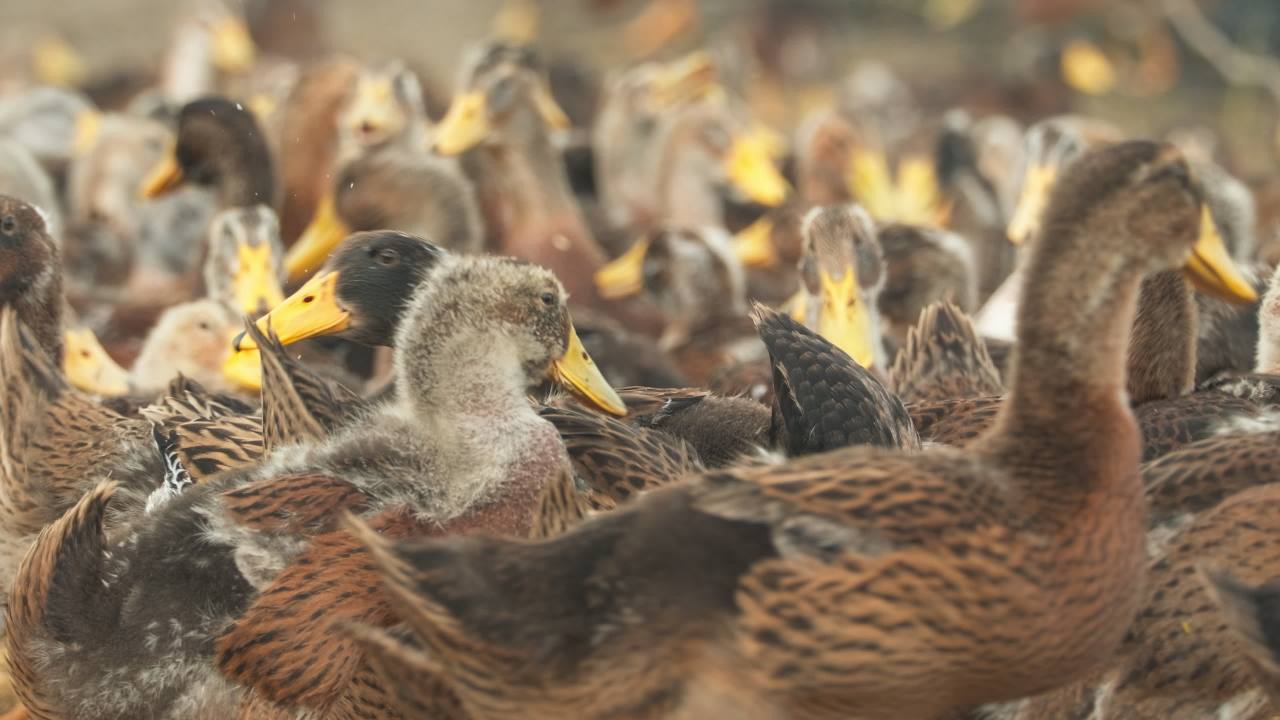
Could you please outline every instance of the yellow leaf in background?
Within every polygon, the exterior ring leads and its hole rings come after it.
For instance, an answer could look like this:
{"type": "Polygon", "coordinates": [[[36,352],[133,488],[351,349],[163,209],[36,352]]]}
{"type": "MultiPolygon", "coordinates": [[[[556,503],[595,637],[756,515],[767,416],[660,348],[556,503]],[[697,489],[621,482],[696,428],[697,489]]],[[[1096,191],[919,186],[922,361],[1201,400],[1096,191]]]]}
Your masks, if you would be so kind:
{"type": "Polygon", "coordinates": [[[926,0],[922,15],[930,25],[937,29],[949,29],[972,17],[981,6],[980,0],[926,0]]]}
{"type": "Polygon", "coordinates": [[[1074,40],[1064,49],[1061,56],[1061,69],[1063,80],[1071,87],[1079,92],[1090,95],[1100,95],[1108,93],[1116,86],[1116,76],[1112,64],[1096,45],[1086,40],[1074,40]]]}

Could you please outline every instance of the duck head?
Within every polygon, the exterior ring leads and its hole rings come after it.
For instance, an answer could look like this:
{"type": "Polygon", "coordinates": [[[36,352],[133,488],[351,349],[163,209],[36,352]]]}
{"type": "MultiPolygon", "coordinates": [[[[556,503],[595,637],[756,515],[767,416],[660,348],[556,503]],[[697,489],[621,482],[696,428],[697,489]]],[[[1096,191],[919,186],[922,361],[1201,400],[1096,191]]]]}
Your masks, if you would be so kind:
{"type": "MultiPolygon", "coordinates": [[[[256,322],[265,335],[270,328],[285,345],[312,337],[334,335],[367,345],[391,345],[408,301],[446,253],[433,243],[409,234],[386,230],[354,233],[345,239],[320,270],[306,283],[256,322]]],[[[247,351],[258,346],[242,332],[236,339],[236,350],[247,351]]]]}
{"type": "Polygon", "coordinates": [[[258,204],[274,205],[274,176],[269,152],[263,135],[251,111],[241,104],[224,98],[211,97],[193,101],[183,106],[179,112],[176,136],[161,161],[149,172],[139,187],[139,193],[146,198],[156,197],[187,183],[216,188],[223,208],[258,204]]]}
{"type": "Polygon", "coordinates": [[[519,396],[548,378],[609,414],[625,415],[626,407],[585,351],[569,316],[566,291],[550,270],[509,258],[453,256],[438,265],[429,282],[421,285],[397,333],[395,361],[403,400],[426,416],[454,403],[483,403],[487,397],[519,396]]]}

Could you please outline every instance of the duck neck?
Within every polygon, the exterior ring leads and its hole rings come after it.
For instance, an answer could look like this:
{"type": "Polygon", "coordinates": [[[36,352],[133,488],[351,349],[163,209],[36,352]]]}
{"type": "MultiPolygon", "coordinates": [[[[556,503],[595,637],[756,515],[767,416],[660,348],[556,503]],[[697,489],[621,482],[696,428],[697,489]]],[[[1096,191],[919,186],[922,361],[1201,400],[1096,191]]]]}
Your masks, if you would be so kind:
{"type": "Polygon", "coordinates": [[[655,170],[656,216],[671,225],[700,226],[704,225],[719,226],[723,220],[720,198],[706,170],[712,161],[701,148],[692,148],[694,128],[688,123],[677,122],[669,131],[655,170]]]}
{"type": "Polygon", "coordinates": [[[566,224],[583,226],[559,153],[539,119],[531,117],[516,121],[525,124],[522,132],[511,132],[512,140],[481,148],[487,169],[481,183],[498,223],[499,237],[508,237],[515,233],[554,233],[566,224]]]}
{"type": "Polygon", "coordinates": [[[1179,272],[1170,270],[1150,275],[1141,283],[1128,351],[1127,370],[1127,388],[1131,402],[1135,405],[1151,401],[1178,397],[1190,391],[1194,384],[1196,357],[1196,309],[1190,288],[1179,272]]]}
{"type": "Polygon", "coordinates": [[[1135,311],[1141,273],[1121,256],[1103,251],[1079,233],[1088,231],[1072,227],[1069,237],[1044,236],[1026,260],[1024,284],[1017,322],[1018,341],[1010,372],[1010,393],[986,442],[1024,482],[1068,494],[1115,481],[1119,470],[1136,469],[1141,444],[1125,393],[1127,345],[1135,311]]]}
{"type": "Polygon", "coordinates": [[[33,334],[40,345],[51,358],[61,363],[64,301],[62,290],[62,280],[57,259],[42,270],[40,275],[28,290],[19,294],[11,300],[19,318],[33,334]]]}
{"type": "Polygon", "coordinates": [[[531,419],[539,419],[526,398],[526,376],[508,339],[499,333],[460,329],[445,337],[433,337],[397,352],[398,392],[400,402],[443,447],[464,447],[493,456],[497,448],[491,443],[515,440],[511,433],[531,419]]]}

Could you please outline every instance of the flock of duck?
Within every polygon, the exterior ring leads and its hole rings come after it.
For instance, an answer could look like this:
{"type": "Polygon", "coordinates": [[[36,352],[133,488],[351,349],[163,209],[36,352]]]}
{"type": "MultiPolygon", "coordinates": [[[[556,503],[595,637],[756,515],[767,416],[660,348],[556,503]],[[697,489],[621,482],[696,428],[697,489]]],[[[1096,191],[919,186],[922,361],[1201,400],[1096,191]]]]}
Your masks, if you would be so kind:
{"type": "Polygon", "coordinates": [[[1280,706],[1280,384],[1280,275],[1259,264],[1252,193],[1195,146],[1133,138],[1094,118],[1059,115],[1028,126],[955,112],[903,134],[896,94],[854,79],[788,139],[755,121],[712,54],[639,64],[610,79],[590,128],[564,111],[538,55],[513,38],[485,40],[465,57],[447,114],[431,120],[416,75],[401,63],[370,65],[335,56],[304,65],[258,57],[234,14],[215,5],[177,36],[187,84],[163,83],[119,109],[101,109],[76,92],[29,83],[0,94],[0,560],[8,673],[19,704],[7,719],[335,718],[851,718],[994,719],[1273,718],[1280,706]]]}

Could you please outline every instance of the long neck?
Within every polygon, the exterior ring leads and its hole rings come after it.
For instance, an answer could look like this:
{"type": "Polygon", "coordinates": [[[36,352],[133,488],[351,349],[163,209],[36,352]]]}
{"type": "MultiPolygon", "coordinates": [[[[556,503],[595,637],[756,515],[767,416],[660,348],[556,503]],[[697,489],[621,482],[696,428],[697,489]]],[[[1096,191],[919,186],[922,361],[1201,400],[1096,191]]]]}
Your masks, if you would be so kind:
{"type": "Polygon", "coordinates": [[[162,69],[162,86],[165,99],[176,104],[181,104],[210,93],[214,90],[214,71],[212,61],[212,46],[209,34],[196,20],[186,20],[176,30],[162,69]]]}
{"type": "Polygon", "coordinates": [[[668,131],[655,172],[655,185],[657,218],[672,224],[693,226],[704,225],[719,226],[723,220],[720,199],[707,175],[708,158],[702,149],[689,147],[693,130],[689,123],[678,123],[668,131]]]}
{"type": "Polygon", "coordinates": [[[581,220],[559,153],[546,130],[535,116],[513,120],[520,125],[509,134],[513,139],[503,144],[484,148],[484,177],[479,180],[496,209],[503,236],[515,232],[526,233],[561,222],[566,215],[581,220]]]}
{"type": "Polygon", "coordinates": [[[1127,387],[1131,402],[1135,405],[1150,401],[1178,397],[1189,391],[1194,385],[1196,358],[1196,310],[1190,287],[1177,271],[1166,271],[1150,275],[1142,281],[1128,352],[1128,372],[1127,387]]]}
{"type": "Polygon", "coordinates": [[[31,331],[49,357],[61,363],[64,301],[62,291],[62,280],[56,259],[44,272],[41,278],[31,287],[30,291],[16,298],[13,302],[19,318],[31,331]]]}
{"type": "Polygon", "coordinates": [[[419,341],[402,342],[396,353],[397,374],[401,380],[397,385],[398,400],[433,432],[450,434],[459,427],[492,428],[528,413],[535,416],[527,401],[524,374],[509,340],[498,334],[465,329],[457,329],[445,336],[433,336],[419,341]]]}
{"type": "MultiPolygon", "coordinates": [[[[1024,288],[1018,314],[1018,341],[1010,372],[1010,393],[995,424],[983,441],[1016,476],[1046,499],[1062,492],[1057,501],[1070,502],[1069,497],[1135,474],[1140,442],[1125,393],[1127,345],[1136,305],[1140,275],[1118,255],[1100,251],[1082,236],[1052,237],[1046,234],[1026,259],[1024,288]]],[[[1082,229],[1070,228],[1058,232],[1079,233],[1082,229]]]]}

